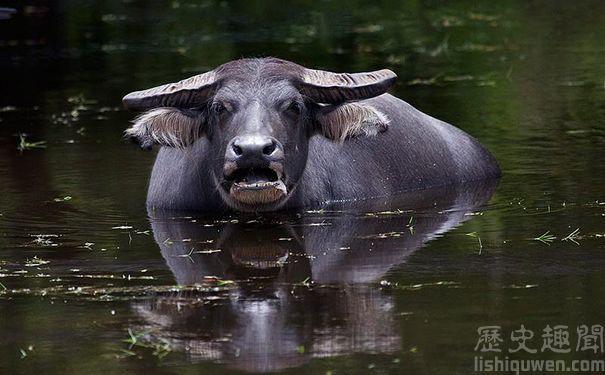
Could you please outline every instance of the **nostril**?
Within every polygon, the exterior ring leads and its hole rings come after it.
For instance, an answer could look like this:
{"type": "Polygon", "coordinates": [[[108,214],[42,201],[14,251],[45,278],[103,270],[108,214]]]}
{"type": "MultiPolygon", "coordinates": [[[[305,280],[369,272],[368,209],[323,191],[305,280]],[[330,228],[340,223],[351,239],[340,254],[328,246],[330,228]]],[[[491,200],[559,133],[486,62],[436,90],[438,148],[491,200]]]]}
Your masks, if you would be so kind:
{"type": "Polygon", "coordinates": [[[232,146],[233,152],[234,152],[236,156],[241,156],[243,153],[243,151],[241,147],[236,144],[233,144],[232,146]]]}
{"type": "Polygon", "coordinates": [[[271,143],[263,148],[263,154],[266,155],[270,155],[274,152],[276,148],[276,144],[275,141],[271,141],[271,143]]]}

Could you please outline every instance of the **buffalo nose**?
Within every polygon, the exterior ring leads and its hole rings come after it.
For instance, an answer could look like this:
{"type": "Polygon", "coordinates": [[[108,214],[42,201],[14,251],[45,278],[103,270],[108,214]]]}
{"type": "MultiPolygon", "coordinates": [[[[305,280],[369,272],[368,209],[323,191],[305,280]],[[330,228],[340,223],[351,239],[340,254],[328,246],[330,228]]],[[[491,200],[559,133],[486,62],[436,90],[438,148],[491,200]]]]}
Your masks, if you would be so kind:
{"type": "Polygon", "coordinates": [[[253,136],[237,137],[232,140],[228,150],[229,155],[233,160],[251,159],[270,160],[280,158],[283,154],[282,148],[279,142],[272,137],[260,136],[253,136]]]}

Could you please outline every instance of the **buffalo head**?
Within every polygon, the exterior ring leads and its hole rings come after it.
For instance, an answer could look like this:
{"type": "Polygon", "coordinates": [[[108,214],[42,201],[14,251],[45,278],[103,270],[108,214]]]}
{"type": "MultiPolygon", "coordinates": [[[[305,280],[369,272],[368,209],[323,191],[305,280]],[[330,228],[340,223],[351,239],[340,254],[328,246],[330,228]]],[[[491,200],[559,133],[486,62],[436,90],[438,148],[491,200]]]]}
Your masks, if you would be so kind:
{"type": "Polygon", "coordinates": [[[388,69],[365,73],[338,73],[309,69],[287,61],[272,58],[239,60],[227,63],[213,70],[181,81],[131,93],[122,98],[127,109],[145,111],[126,132],[127,136],[135,140],[146,149],[156,144],[186,150],[202,137],[209,139],[212,177],[226,204],[239,210],[256,211],[276,209],[281,206],[296,187],[306,165],[309,138],[317,133],[339,143],[351,137],[375,135],[388,129],[388,118],[370,105],[358,101],[383,94],[395,83],[396,75],[388,69]]]}

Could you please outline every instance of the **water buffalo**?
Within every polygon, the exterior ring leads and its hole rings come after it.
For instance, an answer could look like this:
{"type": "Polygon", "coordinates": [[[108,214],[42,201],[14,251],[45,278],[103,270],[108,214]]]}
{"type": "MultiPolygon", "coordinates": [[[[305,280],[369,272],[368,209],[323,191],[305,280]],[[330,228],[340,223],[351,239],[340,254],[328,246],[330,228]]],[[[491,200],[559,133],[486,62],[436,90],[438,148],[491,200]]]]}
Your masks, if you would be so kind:
{"type": "Polygon", "coordinates": [[[148,207],[168,209],[184,209],[260,211],[315,205],[330,201],[363,199],[388,196],[400,192],[499,177],[500,170],[494,157],[473,138],[458,128],[424,114],[407,103],[386,93],[396,80],[396,74],[386,69],[365,73],[339,73],[310,69],[288,61],[274,58],[234,60],[213,70],[181,81],[131,93],[123,98],[124,106],[132,110],[145,111],[125,133],[145,148],[161,145],[152,173],[147,200],[148,207]]]}

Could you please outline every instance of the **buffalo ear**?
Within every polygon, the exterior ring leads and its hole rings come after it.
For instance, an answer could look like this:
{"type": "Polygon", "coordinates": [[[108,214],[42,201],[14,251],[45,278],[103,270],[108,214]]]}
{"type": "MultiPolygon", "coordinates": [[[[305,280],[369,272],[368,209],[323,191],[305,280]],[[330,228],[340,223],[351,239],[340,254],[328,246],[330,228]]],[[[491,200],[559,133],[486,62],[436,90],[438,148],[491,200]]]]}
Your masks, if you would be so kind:
{"type": "Polygon", "coordinates": [[[143,149],[149,149],[154,145],[159,145],[183,149],[191,145],[197,140],[203,136],[204,130],[204,123],[202,114],[193,111],[167,107],[153,109],[140,115],[133,121],[133,125],[125,131],[125,138],[132,140],[140,145],[143,149]]]}
{"type": "Polygon", "coordinates": [[[319,132],[326,137],[332,140],[341,142],[349,138],[361,136],[374,136],[387,130],[390,121],[386,115],[372,106],[367,104],[356,102],[337,105],[330,105],[320,107],[316,114],[315,118],[319,128],[319,132]]]}

